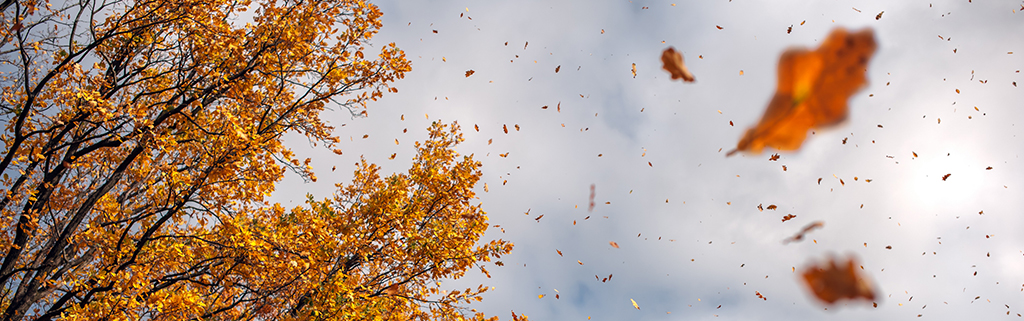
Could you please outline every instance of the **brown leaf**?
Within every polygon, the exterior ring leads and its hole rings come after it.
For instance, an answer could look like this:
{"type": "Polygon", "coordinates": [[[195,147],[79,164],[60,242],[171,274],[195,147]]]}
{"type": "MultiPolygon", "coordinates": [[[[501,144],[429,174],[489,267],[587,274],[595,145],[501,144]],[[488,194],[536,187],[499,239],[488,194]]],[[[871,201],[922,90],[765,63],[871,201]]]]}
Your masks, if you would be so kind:
{"type": "Polygon", "coordinates": [[[468,77],[474,74],[476,72],[473,70],[467,70],[465,73],[465,77],[468,77]]]}
{"type": "Polygon", "coordinates": [[[821,228],[824,226],[824,222],[820,221],[816,221],[807,225],[801,229],[798,233],[791,237],[783,240],[784,245],[788,243],[802,240],[804,238],[805,234],[815,229],[821,228]]]}
{"type": "Polygon", "coordinates": [[[671,79],[682,79],[686,82],[694,82],[695,78],[685,65],[683,56],[672,47],[670,47],[664,50],[661,58],[663,65],[663,69],[667,71],[671,74],[671,79]]]}
{"type": "Polygon", "coordinates": [[[782,218],[782,222],[785,222],[792,219],[796,217],[797,216],[792,214],[788,214],[782,218]]]}
{"type": "Polygon", "coordinates": [[[802,272],[804,282],[816,297],[827,304],[832,304],[843,299],[864,299],[872,302],[875,298],[875,291],[869,279],[856,270],[857,263],[855,258],[850,256],[845,263],[841,262],[837,263],[834,257],[829,258],[827,262],[820,265],[811,265],[802,272]]]}
{"type": "Polygon", "coordinates": [[[739,151],[760,153],[764,147],[772,147],[781,150],[797,150],[802,144],[810,129],[832,126],[844,120],[847,115],[847,99],[866,84],[865,70],[876,47],[873,30],[867,29],[851,33],[841,28],[834,30],[818,49],[811,51],[803,48],[791,49],[784,52],[779,61],[777,90],[758,124],[747,131],[737,144],[737,148],[726,155],[731,155],[739,151]]]}
{"type": "Polygon", "coordinates": [[[609,242],[609,243],[612,247],[617,248],[619,248],[619,246],[616,242],[612,241],[609,242]]]}
{"type": "Polygon", "coordinates": [[[590,186],[590,190],[589,203],[588,212],[592,212],[595,206],[595,202],[594,202],[596,191],[596,186],[597,185],[593,184],[590,186]]]}

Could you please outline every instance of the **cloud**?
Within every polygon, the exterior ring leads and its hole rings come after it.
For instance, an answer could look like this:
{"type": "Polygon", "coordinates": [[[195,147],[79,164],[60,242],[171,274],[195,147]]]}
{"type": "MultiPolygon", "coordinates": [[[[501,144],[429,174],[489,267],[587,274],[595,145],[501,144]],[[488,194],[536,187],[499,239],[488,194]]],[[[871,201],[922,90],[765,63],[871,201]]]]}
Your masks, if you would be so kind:
{"type": "Polygon", "coordinates": [[[312,157],[321,182],[304,185],[292,177],[283,181],[273,199],[296,206],[308,191],[319,197],[329,196],[335,182],[345,182],[360,154],[391,172],[407,169],[413,141],[425,139],[425,129],[433,120],[460,121],[467,139],[459,150],[480,159],[490,191],[479,196],[490,218],[507,232],[491,229],[486,237],[513,240],[517,247],[487,279],[471,271],[464,279],[446,282],[456,288],[483,283],[495,286],[475,308],[507,319],[509,309],[542,321],[591,317],[607,320],[774,319],[901,320],[921,314],[959,320],[986,314],[1024,313],[1017,307],[1024,259],[1020,254],[1019,180],[1024,176],[1018,158],[1021,87],[1019,56],[1024,53],[1019,7],[1011,3],[946,1],[929,3],[859,2],[853,5],[818,2],[769,3],[726,1],[688,3],[570,2],[522,1],[477,3],[381,2],[385,25],[374,44],[397,43],[413,59],[413,72],[396,84],[401,91],[369,105],[369,118],[334,117],[345,155],[304,148],[302,140],[288,140],[305,157],[312,157]],[[869,66],[869,86],[850,99],[850,118],[839,128],[812,133],[799,152],[783,153],[779,161],[768,161],[769,154],[724,158],[746,128],[756,122],[774,90],[778,55],[791,46],[815,47],[835,27],[875,27],[879,48],[869,66]],[[878,308],[853,304],[825,310],[811,299],[792,271],[829,253],[855,253],[882,290],[878,308]],[[679,49],[699,81],[693,84],[674,83],[660,67],[659,55],[669,45],[679,49]],[[815,219],[825,221],[825,228],[809,233],[805,241],[783,245],[781,241],[815,219]],[[597,186],[596,210],[586,212],[591,183],[597,186]],[[757,211],[757,204],[778,204],[778,210],[757,211]],[[785,214],[797,215],[792,221],[780,222],[785,214]],[[632,298],[642,307],[638,312],[628,301],[632,298]],[[632,63],[637,63],[637,78],[631,76],[632,63]],[[594,280],[615,274],[611,282],[594,280]]]}

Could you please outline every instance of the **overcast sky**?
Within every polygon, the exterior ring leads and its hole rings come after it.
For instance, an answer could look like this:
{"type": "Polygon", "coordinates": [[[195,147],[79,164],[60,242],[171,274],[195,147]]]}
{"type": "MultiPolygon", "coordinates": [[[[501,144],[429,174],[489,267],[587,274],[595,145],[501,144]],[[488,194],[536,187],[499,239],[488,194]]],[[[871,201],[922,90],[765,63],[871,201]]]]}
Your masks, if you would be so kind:
{"type": "Polygon", "coordinates": [[[293,138],[289,142],[300,156],[312,157],[320,182],[305,184],[290,174],[273,197],[287,206],[301,205],[307,192],[320,199],[332,195],[335,182],[348,182],[360,155],[391,172],[406,170],[415,152],[411,142],[424,139],[431,121],[460,122],[467,140],[457,150],[483,162],[485,175],[477,190],[494,227],[484,237],[511,240],[516,248],[487,279],[475,271],[450,285],[456,288],[483,283],[495,287],[473,308],[509,320],[511,310],[535,320],[743,320],[794,319],[869,320],[1018,318],[1024,311],[1024,168],[1021,163],[1024,89],[1024,1],[682,1],[516,1],[378,1],[385,26],[372,42],[378,47],[394,41],[413,61],[413,71],[395,85],[401,90],[369,105],[369,117],[353,119],[343,110],[327,115],[343,139],[343,157],[293,138]],[[878,48],[868,67],[868,85],[850,99],[850,115],[843,125],[811,134],[799,152],[782,152],[778,161],[768,161],[774,151],[725,157],[747,128],[756,123],[775,89],[777,60],[785,49],[796,46],[815,48],[836,27],[874,29],[878,48]],[[859,301],[824,309],[799,282],[797,270],[832,254],[855,254],[878,289],[878,308],[859,301]],[[670,45],[682,53],[697,83],[671,82],[658,57],[670,45]],[[781,242],[815,220],[826,224],[798,244],[781,242]],[[587,211],[591,185],[596,186],[595,210],[587,211]],[[779,206],[777,210],[758,210],[758,204],[779,206]],[[797,217],[782,223],[787,213],[797,217]]]}

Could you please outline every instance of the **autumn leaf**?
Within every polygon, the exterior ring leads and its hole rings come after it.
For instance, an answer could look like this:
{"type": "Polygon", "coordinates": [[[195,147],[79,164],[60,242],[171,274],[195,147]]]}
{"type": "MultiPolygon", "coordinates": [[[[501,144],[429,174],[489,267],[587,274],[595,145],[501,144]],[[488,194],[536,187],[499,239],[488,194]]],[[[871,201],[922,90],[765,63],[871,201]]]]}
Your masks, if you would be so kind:
{"type": "Polygon", "coordinates": [[[636,302],[632,299],[630,299],[631,302],[634,308],[637,308],[635,309],[640,310],[640,308],[636,302]]]}
{"type": "Polygon", "coordinates": [[[683,56],[672,47],[669,47],[663,51],[661,58],[663,65],[663,69],[667,71],[671,74],[671,79],[682,79],[686,82],[694,82],[695,78],[685,65],[683,56]]]}
{"type": "Polygon", "coordinates": [[[790,220],[796,217],[796,215],[791,214],[787,214],[782,218],[782,222],[785,222],[790,220]]]}
{"type": "Polygon", "coordinates": [[[636,64],[634,63],[632,63],[632,72],[633,78],[636,78],[637,74],[636,64]]]}
{"type": "Polygon", "coordinates": [[[839,261],[838,265],[834,256],[821,264],[813,264],[804,269],[801,275],[805,285],[811,290],[815,297],[827,304],[832,304],[844,299],[863,299],[872,302],[875,298],[875,290],[866,276],[857,271],[856,259],[851,255],[845,262],[839,261]]]}
{"type": "Polygon", "coordinates": [[[590,191],[589,202],[588,212],[592,212],[595,206],[595,201],[594,201],[596,193],[596,184],[592,184],[590,187],[590,191]]]}
{"type": "Polygon", "coordinates": [[[759,122],[740,139],[735,150],[728,152],[729,156],[740,151],[760,153],[765,146],[781,150],[798,150],[806,138],[808,130],[836,125],[847,117],[847,99],[867,83],[865,73],[868,63],[876,48],[873,32],[870,28],[851,33],[841,28],[832,31],[819,48],[813,51],[801,48],[786,50],[779,60],[777,90],[759,122]]]}
{"type": "Polygon", "coordinates": [[[612,241],[609,242],[609,243],[613,248],[617,248],[618,250],[619,246],[616,242],[612,241]]]}
{"type": "Polygon", "coordinates": [[[465,73],[465,77],[469,77],[475,73],[475,71],[473,70],[467,70],[465,73]]]}
{"type": "Polygon", "coordinates": [[[819,221],[815,221],[805,226],[797,233],[793,236],[784,240],[782,244],[785,244],[802,240],[806,234],[815,229],[823,228],[825,222],[819,221]]]}

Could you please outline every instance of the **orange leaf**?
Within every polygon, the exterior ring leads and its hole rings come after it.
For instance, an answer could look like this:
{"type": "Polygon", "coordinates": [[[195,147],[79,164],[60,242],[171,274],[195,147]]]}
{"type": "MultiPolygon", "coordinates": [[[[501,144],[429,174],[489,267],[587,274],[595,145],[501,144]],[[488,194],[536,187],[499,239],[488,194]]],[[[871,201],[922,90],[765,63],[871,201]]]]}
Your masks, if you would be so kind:
{"type": "Polygon", "coordinates": [[[678,79],[682,79],[686,82],[694,82],[695,78],[685,65],[683,56],[672,47],[670,47],[664,50],[661,58],[663,65],[663,69],[669,72],[673,80],[678,79]]]}
{"type": "Polygon", "coordinates": [[[847,115],[847,100],[866,83],[865,71],[868,63],[876,48],[873,30],[867,29],[851,33],[839,27],[833,31],[817,50],[811,51],[801,48],[787,50],[782,55],[779,62],[777,90],[759,123],[754,127],[748,130],[735,149],[726,155],[731,155],[738,151],[761,152],[764,147],[771,147],[781,150],[796,150],[801,146],[809,129],[832,126],[843,121],[847,115]]]}
{"type": "Polygon", "coordinates": [[[473,70],[467,70],[465,73],[465,77],[468,77],[474,74],[476,72],[473,70]]]}
{"type": "Polygon", "coordinates": [[[619,246],[616,242],[612,241],[609,242],[609,243],[612,247],[617,248],[619,248],[619,246]]]}
{"type": "Polygon", "coordinates": [[[822,265],[810,266],[802,272],[803,280],[817,298],[828,304],[832,304],[842,299],[856,299],[861,298],[871,301],[875,299],[875,291],[866,276],[859,274],[855,268],[858,264],[853,256],[847,258],[846,262],[837,264],[834,256],[822,265]]]}

